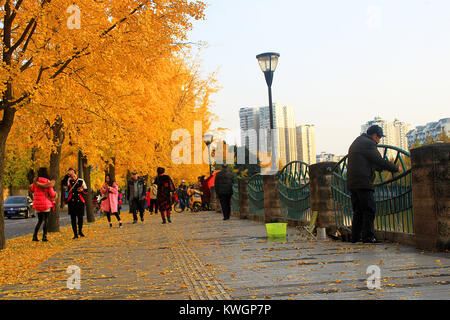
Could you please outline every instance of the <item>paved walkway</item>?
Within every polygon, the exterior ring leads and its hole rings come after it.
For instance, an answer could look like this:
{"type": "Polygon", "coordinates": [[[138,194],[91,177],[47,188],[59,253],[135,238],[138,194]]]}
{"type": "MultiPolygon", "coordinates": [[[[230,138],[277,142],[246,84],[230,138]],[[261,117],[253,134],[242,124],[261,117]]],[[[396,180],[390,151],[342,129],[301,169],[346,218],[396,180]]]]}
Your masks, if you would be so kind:
{"type": "Polygon", "coordinates": [[[269,241],[265,236],[265,224],[233,218],[229,221],[223,221],[220,214],[210,212],[197,214],[176,214],[172,224],[162,225],[159,216],[147,217],[145,224],[126,223],[123,229],[105,227],[94,236],[87,233],[87,238],[76,242],[38,267],[31,279],[25,280],[22,284],[0,288],[0,298],[5,299],[175,299],[380,299],[450,299],[450,262],[448,253],[424,253],[412,248],[391,244],[369,245],[353,244],[330,241],[303,241],[295,228],[289,228],[287,242],[269,241]],[[366,283],[368,276],[366,272],[370,265],[379,266],[381,273],[381,290],[368,290],[366,283]],[[65,286],[70,275],[66,272],[69,265],[77,265],[81,270],[81,290],[70,290],[65,286]]]}

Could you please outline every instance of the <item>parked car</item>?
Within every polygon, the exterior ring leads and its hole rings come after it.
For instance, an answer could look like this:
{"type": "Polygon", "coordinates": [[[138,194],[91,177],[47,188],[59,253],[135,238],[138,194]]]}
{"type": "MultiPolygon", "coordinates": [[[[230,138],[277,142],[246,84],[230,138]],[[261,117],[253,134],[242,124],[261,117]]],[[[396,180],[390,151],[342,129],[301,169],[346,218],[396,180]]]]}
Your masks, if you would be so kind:
{"type": "Polygon", "coordinates": [[[33,202],[31,198],[27,196],[10,196],[5,200],[4,205],[4,216],[9,219],[13,217],[23,217],[26,219],[31,217],[35,217],[35,212],[33,206],[33,202]]]}

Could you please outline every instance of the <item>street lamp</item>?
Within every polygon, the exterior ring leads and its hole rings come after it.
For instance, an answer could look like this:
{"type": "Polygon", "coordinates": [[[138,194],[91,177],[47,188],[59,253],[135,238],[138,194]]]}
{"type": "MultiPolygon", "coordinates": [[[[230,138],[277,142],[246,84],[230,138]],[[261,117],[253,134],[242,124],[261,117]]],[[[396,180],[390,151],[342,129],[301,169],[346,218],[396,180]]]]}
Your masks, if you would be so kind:
{"type": "Polygon", "coordinates": [[[213,140],[213,135],[211,133],[207,133],[203,136],[203,140],[205,144],[206,144],[208,148],[209,164],[210,176],[212,176],[211,156],[210,147],[210,146],[213,140]]]}
{"type": "Polygon", "coordinates": [[[262,71],[264,73],[266,81],[268,87],[269,99],[270,128],[272,144],[271,170],[273,174],[278,170],[276,160],[277,162],[275,143],[275,139],[273,117],[273,113],[272,92],[271,88],[273,80],[273,76],[278,64],[278,60],[281,54],[272,52],[263,53],[256,56],[262,71]]]}

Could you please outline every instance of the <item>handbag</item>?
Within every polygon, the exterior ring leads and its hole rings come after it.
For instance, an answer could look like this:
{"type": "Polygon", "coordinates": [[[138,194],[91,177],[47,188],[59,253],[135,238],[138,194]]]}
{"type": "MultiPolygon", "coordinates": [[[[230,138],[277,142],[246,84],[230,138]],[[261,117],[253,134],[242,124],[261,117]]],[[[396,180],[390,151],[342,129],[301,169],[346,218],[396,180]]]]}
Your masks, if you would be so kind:
{"type": "Polygon", "coordinates": [[[68,195],[66,199],[65,198],[65,202],[67,205],[72,197],[73,193],[74,186],[75,187],[78,183],[79,179],[77,179],[77,180],[70,189],[68,193],[68,195]]]}

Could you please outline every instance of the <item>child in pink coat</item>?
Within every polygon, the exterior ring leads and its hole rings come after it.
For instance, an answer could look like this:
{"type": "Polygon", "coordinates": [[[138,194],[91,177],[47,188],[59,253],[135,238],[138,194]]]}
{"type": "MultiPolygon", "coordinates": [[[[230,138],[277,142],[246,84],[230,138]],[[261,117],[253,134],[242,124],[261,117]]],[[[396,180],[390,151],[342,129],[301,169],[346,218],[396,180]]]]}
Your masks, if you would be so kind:
{"type": "Polygon", "coordinates": [[[122,227],[120,216],[118,212],[118,186],[108,173],[105,177],[105,182],[103,186],[100,191],[102,198],[101,205],[101,209],[106,215],[111,228],[112,227],[111,214],[115,215],[119,223],[119,227],[122,227]]]}

